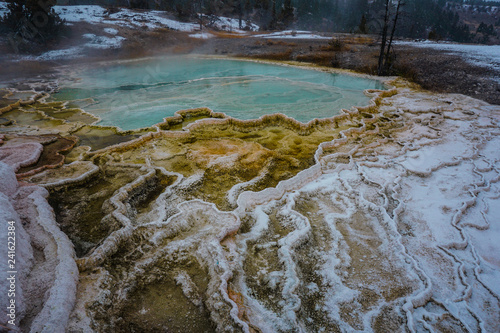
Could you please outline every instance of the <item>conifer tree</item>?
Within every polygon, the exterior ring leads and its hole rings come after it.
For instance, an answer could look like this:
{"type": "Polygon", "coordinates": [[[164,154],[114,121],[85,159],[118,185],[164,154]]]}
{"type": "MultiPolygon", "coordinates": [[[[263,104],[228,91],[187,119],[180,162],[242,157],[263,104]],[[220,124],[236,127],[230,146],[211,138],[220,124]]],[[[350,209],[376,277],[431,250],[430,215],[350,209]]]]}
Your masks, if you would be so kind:
{"type": "Polygon", "coordinates": [[[7,0],[7,6],[8,12],[2,19],[2,28],[8,32],[10,41],[16,52],[21,51],[29,51],[37,45],[43,45],[49,40],[57,37],[64,22],[60,18],[54,11],[53,8],[56,4],[56,0],[7,0]]]}
{"type": "Polygon", "coordinates": [[[285,0],[283,5],[282,14],[281,13],[283,23],[285,26],[289,26],[294,20],[294,9],[292,5],[291,0],[285,0]]]}
{"type": "Polygon", "coordinates": [[[273,0],[272,2],[272,6],[271,21],[269,27],[270,30],[275,30],[277,27],[278,20],[277,16],[276,7],[276,0],[273,0]]]}

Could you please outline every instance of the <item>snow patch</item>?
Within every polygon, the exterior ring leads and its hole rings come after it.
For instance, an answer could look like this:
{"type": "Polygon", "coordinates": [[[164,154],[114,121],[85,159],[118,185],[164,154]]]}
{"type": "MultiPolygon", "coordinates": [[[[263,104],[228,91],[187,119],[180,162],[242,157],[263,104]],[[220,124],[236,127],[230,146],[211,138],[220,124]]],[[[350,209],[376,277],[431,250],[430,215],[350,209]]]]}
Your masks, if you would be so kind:
{"type": "Polygon", "coordinates": [[[104,31],[105,33],[113,35],[117,35],[118,34],[118,30],[113,28],[105,28],[104,31]]]}
{"type": "MultiPolygon", "coordinates": [[[[95,5],[82,5],[78,6],[55,6],[54,9],[62,18],[71,23],[76,22],[101,23],[132,28],[140,27],[149,29],[166,28],[179,31],[192,32],[199,30],[199,24],[195,23],[182,22],[166,17],[167,13],[163,11],[149,10],[151,11],[136,11],[124,8],[115,13],[109,14],[105,8],[95,5]]],[[[241,33],[246,32],[239,29],[239,20],[225,17],[206,17],[206,19],[212,21],[212,27],[216,29],[241,33]]],[[[241,25],[248,30],[255,31],[259,31],[259,26],[248,21],[243,20],[241,25]]],[[[104,31],[113,35],[117,33],[110,32],[104,31]]]]}
{"type": "Polygon", "coordinates": [[[68,22],[78,22],[97,23],[101,23],[104,16],[105,17],[106,9],[100,6],[92,5],[78,5],[76,6],[54,6],[54,10],[60,17],[68,22]]]}
{"type": "Polygon", "coordinates": [[[84,34],[83,37],[89,41],[81,46],[76,46],[65,49],[55,50],[45,52],[38,56],[27,56],[23,58],[27,60],[48,61],[70,59],[75,59],[84,57],[89,49],[115,49],[120,47],[125,38],[120,36],[109,37],[105,36],[98,36],[94,34],[84,34]]]}
{"type": "MultiPolygon", "coordinates": [[[[55,6],[54,9],[59,16],[69,22],[77,22],[102,23],[133,28],[134,27],[145,27],[149,29],[154,29],[164,27],[175,30],[182,31],[195,31],[197,28],[197,24],[180,22],[164,17],[165,12],[159,11],[149,11],[139,12],[128,9],[121,9],[119,12],[108,14],[105,8],[95,5],[79,6],[55,6]]],[[[114,34],[112,31],[108,33],[114,34]]]]}
{"type": "Polygon", "coordinates": [[[241,28],[240,30],[239,19],[230,18],[226,17],[205,17],[209,20],[211,20],[214,22],[210,26],[218,30],[229,31],[239,33],[246,33],[245,30],[250,31],[257,31],[260,29],[258,25],[251,23],[250,21],[242,20],[241,28]]]}
{"type": "Polygon", "coordinates": [[[199,32],[201,33],[191,34],[188,36],[192,38],[205,39],[209,39],[215,37],[213,34],[206,32],[199,32]]]}
{"type": "Polygon", "coordinates": [[[106,23],[112,23],[114,19],[118,25],[141,27],[146,27],[149,29],[164,28],[168,28],[173,30],[190,32],[198,29],[198,25],[193,23],[187,23],[181,22],[164,17],[165,12],[159,11],[152,11],[138,12],[128,9],[122,9],[121,11],[112,14],[107,17],[106,23]]]}
{"type": "Polygon", "coordinates": [[[490,45],[468,44],[445,43],[445,42],[440,43],[429,41],[418,42],[396,41],[396,45],[406,45],[414,47],[429,48],[446,51],[450,53],[460,55],[467,61],[473,64],[488,68],[491,68],[497,71],[497,76],[500,80],[500,45],[490,45]]]}
{"type": "Polygon", "coordinates": [[[44,53],[37,57],[33,57],[31,56],[27,57],[27,58],[35,60],[50,60],[71,59],[83,57],[83,52],[84,48],[82,47],[70,47],[72,48],[57,50],[49,51],[44,53]]]}
{"type": "Polygon", "coordinates": [[[261,34],[253,36],[253,37],[260,38],[268,38],[291,39],[331,39],[331,37],[317,35],[309,31],[303,31],[288,30],[284,31],[280,31],[267,34],[261,34]]]}
{"type": "Polygon", "coordinates": [[[87,47],[97,49],[119,48],[121,46],[122,42],[126,38],[119,36],[111,37],[101,36],[97,36],[93,34],[84,34],[83,37],[91,40],[89,42],[84,45],[87,47]]]}

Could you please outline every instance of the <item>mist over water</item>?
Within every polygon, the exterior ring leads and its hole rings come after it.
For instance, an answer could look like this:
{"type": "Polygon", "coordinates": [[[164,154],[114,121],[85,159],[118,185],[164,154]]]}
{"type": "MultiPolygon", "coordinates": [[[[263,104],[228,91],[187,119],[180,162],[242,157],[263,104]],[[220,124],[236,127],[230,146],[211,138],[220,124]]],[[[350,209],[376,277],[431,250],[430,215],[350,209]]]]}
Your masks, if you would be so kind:
{"type": "Polygon", "coordinates": [[[98,116],[103,120],[98,124],[116,126],[126,130],[150,126],[161,121],[164,117],[171,116],[178,110],[202,107],[206,107],[239,119],[256,119],[265,114],[282,113],[304,123],[316,118],[324,118],[331,117],[339,113],[341,108],[348,108],[368,104],[369,98],[362,92],[367,89],[384,89],[383,85],[378,81],[343,75],[290,67],[244,61],[213,59],[171,57],[123,63],[85,70],[75,73],[78,80],[73,83],[63,85],[61,90],[53,97],[57,100],[73,100],[91,98],[96,102],[84,107],[86,111],[98,116]]]}

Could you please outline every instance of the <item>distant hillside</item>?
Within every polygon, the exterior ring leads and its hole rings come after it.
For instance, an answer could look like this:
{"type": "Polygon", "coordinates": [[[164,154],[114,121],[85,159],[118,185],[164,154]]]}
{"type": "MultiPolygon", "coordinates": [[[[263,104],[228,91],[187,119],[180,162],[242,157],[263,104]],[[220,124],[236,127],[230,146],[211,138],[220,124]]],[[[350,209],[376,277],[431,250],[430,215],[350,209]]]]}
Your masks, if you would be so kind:
{"type": "Polygon", "coordinates": [[[475,2],[475,4],[465,4],[449,3],[450,8],[459,15],[461,21],[467,24],[472,32],[474,33],[473,41],[484,43],[491,43],[500,44],[500,0],[496,2],[488,1],[490,2],[475,2]]]}

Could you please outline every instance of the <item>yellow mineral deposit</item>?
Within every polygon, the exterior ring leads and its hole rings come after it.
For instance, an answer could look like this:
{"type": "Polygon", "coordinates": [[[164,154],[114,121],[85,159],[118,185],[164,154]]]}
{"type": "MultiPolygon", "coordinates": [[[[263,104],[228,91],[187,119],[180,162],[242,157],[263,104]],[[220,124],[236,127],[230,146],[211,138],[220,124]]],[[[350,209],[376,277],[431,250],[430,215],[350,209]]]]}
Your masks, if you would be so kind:
{"type": "MultiPolygon", "coordinates": [[[[498,209],[489,203],[500,194],[498,162],[500,108],[462,95],[433,94],[398,79],[391,82],[391,90],[367,90],[372,99],[369,106],[345,110],[339,115],[305,124],[283,115],[268,115],[255,120],[237,120],[204,108],[181,111],[150,128],[126,131],[94,125],[96,118],[73,105],[45,102],[47,96],[25,92],[5,91],[0,117],[12,122],[0,128],[4,141],[0,151],[30,141],[43,145],[43,155],[66,153],[66,164],[53,168],[53,159],[42,158],[19,169],[18,173],[37,170],[22,180],[48,189],[57,224],[74,244],[80,277],[73,309],[69,317],[68,331],[94,331],[275,332],[338,332],[360,330],[384,332],[435,330],[464,331],[495,331],[500,320],[498,278],[499,262],[488,254],[497,246],[482,242],[498,209]],[[57,142],[78,139],[78,146],[70,151],[57,142]],[[473,217],[483,215],[482,223],[473,217]]],[[[33,319],[39,310],[28,307],[27,311],[33,319]]]]}

